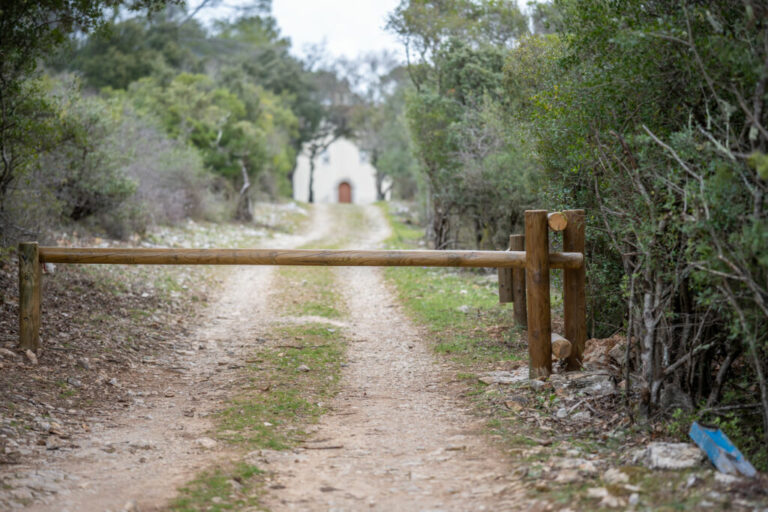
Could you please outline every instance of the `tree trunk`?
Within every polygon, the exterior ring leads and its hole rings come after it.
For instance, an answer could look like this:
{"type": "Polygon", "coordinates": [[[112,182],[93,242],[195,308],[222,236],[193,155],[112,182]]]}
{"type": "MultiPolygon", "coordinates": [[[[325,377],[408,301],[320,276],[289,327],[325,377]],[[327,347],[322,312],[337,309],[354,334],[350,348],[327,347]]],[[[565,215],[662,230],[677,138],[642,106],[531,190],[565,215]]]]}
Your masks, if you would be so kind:
{"type": "Polygon", "coordinates": [[[308,203],[314,203],[314,183],[315,161],[315,153],[311,151],[310,156],[310,165],[309,178],[308,203]]]}
{"type": "Polygon", "coordinates": [[[239,220],[249,222],[253,221],[253,216],[251,208],[251,204],[250,195],[248,194],[251,184],[245,164],[243,160],[240,161],[243,184],[240,190],[236,212],[236,218],[239,220]]]}

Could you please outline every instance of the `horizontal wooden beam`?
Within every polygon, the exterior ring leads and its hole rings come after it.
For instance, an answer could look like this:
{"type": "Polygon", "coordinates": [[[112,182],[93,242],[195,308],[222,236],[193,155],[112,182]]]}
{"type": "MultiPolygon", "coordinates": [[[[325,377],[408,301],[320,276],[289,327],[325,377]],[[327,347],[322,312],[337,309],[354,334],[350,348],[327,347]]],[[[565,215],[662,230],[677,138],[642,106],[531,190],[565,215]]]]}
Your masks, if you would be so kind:
{"type": "MultiPolygon", "coordinates": [[[[142,264],[165,265],[287,265],[310,266],[405,266],[519,268],[525,268],[525,251],[446,251],[424,250],[323,250],[225,249],[120,248],[91,248],[39,247],[39,255],[41,263],[84,264],[142,264]]],[[[584,259],[583,254],[558,252],[548,254],[551,268],[573,269],[582,267],[584,259]]]]}

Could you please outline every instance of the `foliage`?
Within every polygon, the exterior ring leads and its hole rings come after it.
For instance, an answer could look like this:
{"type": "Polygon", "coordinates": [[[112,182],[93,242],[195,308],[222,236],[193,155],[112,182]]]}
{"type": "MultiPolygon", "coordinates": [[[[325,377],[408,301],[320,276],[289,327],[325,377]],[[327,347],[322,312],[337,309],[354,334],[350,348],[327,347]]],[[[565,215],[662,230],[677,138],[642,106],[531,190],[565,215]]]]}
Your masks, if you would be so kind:
{"type": "MultiPolygon", "coordinates": [[[[766,185],[757,171],[766,143],[765,83],[768,78],[764,41],[767,32],[765,7],[755,3],[710,2],[707,7],[679,2],[659,2],[608,4],[598,1],[558,1],[563,16],[563,37],[567,42],[557,84],[543,88],[536,97],[538,150],[553,182],[566,189],[552,191],[565,204],[579,203],[600,212],[596,220],[604,228],[603,241],[592,254],[592,261],[611,269],[619,254],[626,281],[629,333],[639,344],[637,366],[642,370],[648,407],[675,405],[682,389],[686,408],[704,399],[711,407],[720,400],[732,365],[738,365],[751,374],[757,387],[743,398],[761,402],[765,431],[768,436],[768,388],[765,383],[766,339],[763,326],[767,318],[765,281],[766,185]]],[[[622,275],[614,270],[614,282],[622,275]]]]}
{"type": "Polygon", "coordinates": [[[205,50],[206,33],[201,25],[194,19],[181,20],[185,10],[178,8],[169,8],[151,17],[133,17],[117,23],[107,23],[89,37],[70,39],[66,45],[48,61],[51,67],[58,71],[68,70],[81,73],[85,85],[99,89],[106,87],[125,90],[132,82],[147,76],[172,76],[179,71],[196,72],[201,70],[202,59],[199,53],[205,50]]]}
{"type": "Polygon", "coordinates": [[[69,35],[77,31],[87,32],[103,23],[106,13],[111,10],[115,12],[123,5],[130,10],[155,9],[165,2],[161,0],[78,0],[69,2],[51,1],[29,2],[4,2],[0,8],[0,207],[2,237],[26,232],[23,227],[14,227],[15,223],[6,210],[7,197],[19,180],[30,172],[38,154],[46,149],[49,139],[49,133],[55,124],[54,115],[44,90],[34,79],[38,60],[62,44],[69,35]]]}
{"type": "Polygon", "coordinates": [[[482,225],[500,229],[492,244],[498,246],[515,225],[514,216],[537,200],[549,209],[583,207],[588,209],[588,278],[592,335],[605,336],[623,329],[638,347],[627,367],[639,369],[646,412],[681,409],[687,413],[700,404],[713,411],[724,399],[731,406],[745,406],[745,422],[756,428],[762,415],[764,435],[768,436],[768,387],[766,383],[768,294],[766,155],[768,143],[766,26],[766,6],[759,2],[605,2],[601,0],[558,0],[553,4],[533,3],[534,36],[519,30],[500,42],[484,21],[480,2],[404,0],[390,18],[389,27],[402,38],[410,59],[408,71],[416,90],[408,97],[408,123],[421,161],[432,212],[428,235],[436,246],[487,244],[482,225]],[[474,240],[461,235],[461,225],[476,221],[474,240]],[[734,384],[733,374],[739,371],[749,384],[734,384]],[[508,224],[494,212],[512,214],[508,224]]]}

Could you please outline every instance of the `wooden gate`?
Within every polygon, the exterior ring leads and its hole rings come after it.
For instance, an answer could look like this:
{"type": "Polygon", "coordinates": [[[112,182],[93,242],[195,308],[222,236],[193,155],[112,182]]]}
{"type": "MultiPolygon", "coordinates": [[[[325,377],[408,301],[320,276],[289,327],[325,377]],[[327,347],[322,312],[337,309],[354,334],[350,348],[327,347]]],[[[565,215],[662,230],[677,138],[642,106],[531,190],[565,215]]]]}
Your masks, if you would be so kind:
{"type": "Polygon", "coordinates": [[[552,371],[552,343],[550,299],[550,269],[564,269],[564,297],[565,335],[571,346],[567,368],[579,369],[586,336],[584,230],[584,210],[574,210],[549,214],[544,210],[525,211],[525,235],[506,251],[369,250],[315,250],[91,248],[40,247],[35,242],[19,244],[19,290],[20,348],[35,350],[40,346],[39,332],[41,321],[41,265],[47,263],[72,264],[241,265],[358,266],[423,266],[446,267],[484,267],[500,269],[500,300],[505,301],[505,286],[512,286],[516,319],[528,327],[529,366],[531,378],[547,377],[552,371]],[[564,231],[562,252],[549,252],[549,228],[564,231]],[[505,272],[505,268],[512,272],[508,280],[505,272]]]}

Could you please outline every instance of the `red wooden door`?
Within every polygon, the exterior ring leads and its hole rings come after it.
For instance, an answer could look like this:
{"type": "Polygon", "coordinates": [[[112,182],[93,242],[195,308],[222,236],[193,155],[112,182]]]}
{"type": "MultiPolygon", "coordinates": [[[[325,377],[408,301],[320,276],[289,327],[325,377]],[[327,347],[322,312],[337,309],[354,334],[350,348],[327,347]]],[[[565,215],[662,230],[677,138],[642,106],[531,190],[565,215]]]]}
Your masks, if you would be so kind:
{"type": "Polygon", "coordinates": [[[339,184],[338,191],[338,203],[351,203],[351,185],[347,182],[343,182],[339,184]]]}

